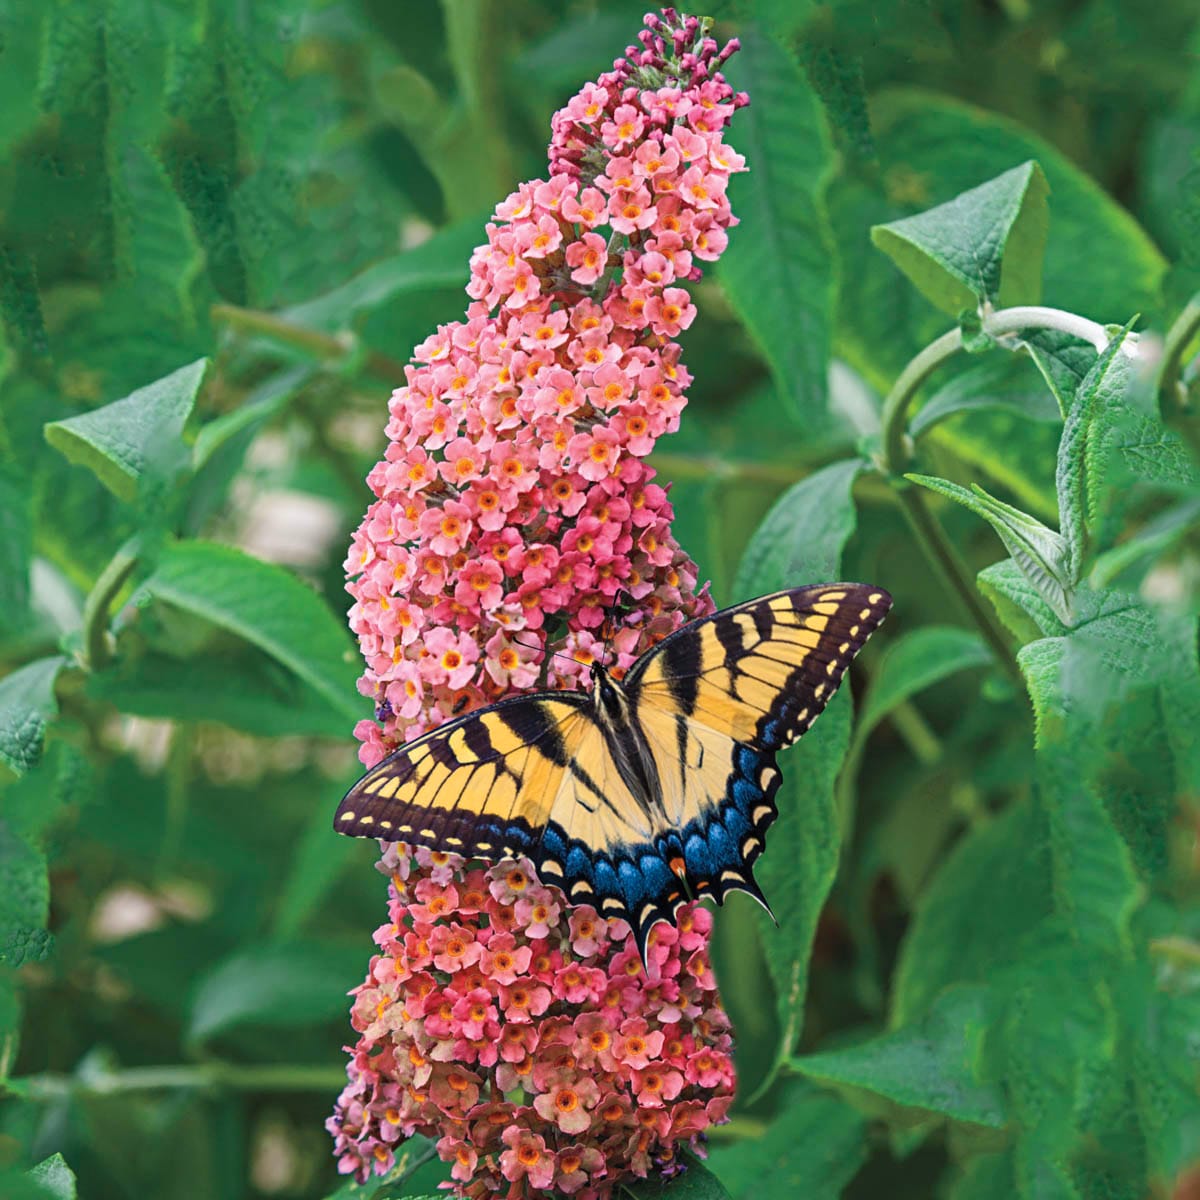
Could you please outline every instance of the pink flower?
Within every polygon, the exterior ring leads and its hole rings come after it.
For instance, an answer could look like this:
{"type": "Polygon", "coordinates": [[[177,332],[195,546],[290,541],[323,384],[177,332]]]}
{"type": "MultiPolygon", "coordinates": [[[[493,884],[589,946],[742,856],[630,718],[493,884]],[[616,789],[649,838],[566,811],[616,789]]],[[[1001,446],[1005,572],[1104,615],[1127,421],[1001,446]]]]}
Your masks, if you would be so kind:
{"type": "Polygon", "coordinates": [[[591,1123],[590,1109],[594,1107],[599,1097],[599,1090],[595,1082],[586,1075],[578,1075],[573,1072],[563,1072],[547,1082],[546,1090],[534,1098],[534,1109],[546,1120],[552,1122],[563,1132],[577,1135],[588,1129],[591,1123]]]}
{"type": "Polygon", "coordinates": [[[502,1136],[502,1140],[507,1149],[498,1156],[503,1177],[513,1183],[526,1178],[532,1187],[541,1189],[549,1187],[553,1179],[555,1164],[555,1154],[548,1149],[543,1138],[515,1125],[507,1128],[502,1136]]]}

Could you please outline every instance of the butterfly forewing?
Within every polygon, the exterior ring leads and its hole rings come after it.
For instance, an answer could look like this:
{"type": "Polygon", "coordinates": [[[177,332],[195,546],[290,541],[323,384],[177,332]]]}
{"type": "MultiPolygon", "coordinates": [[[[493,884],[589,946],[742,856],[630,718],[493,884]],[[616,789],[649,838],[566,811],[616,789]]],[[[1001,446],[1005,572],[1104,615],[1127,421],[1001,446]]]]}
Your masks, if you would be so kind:
{"type": "Polygon", "coordinates": [[[590,722],[587,697],[576,692],[518,697],[451,721],[405,745],[367,773],[344,797],[335,816],[335,830],[351,835],[375,837],[464,854],[498,858],[513,854],[532,854],[554,803],[564,771],[590,722]]]}

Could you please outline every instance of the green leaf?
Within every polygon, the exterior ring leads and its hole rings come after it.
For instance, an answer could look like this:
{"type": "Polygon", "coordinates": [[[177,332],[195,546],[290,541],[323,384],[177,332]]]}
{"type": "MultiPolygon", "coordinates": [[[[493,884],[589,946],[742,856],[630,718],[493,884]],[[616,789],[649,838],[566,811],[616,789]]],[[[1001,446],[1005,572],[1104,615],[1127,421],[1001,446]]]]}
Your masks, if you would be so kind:
{"type": "Polygon", "coordinates": [[[839,1099],[801,1083],[792,1083],[786,1090],[781,1105],[765,1131],[755,1137],[712,1148],[708,1163],[734,1200],[836,1200],[864,1162],[867,1152],[867,1123],[864,1117],[839,1099]]]}
{"type": "Polygon", "coordinates": [[[956,627],[926,626],[915,630],[890,643],[873,675],[870,688],[859,711],[855,732],[855,742],[865,739],[873,728],[897,705],[958,671],[986,666],[993,662],[993,655],[978,633],[956,627]]]}
{"type": "Polygon", "coordinates": [[[481,218],[473,217],[443,228],[427,240],[410,250],[375,263],[332,291],[290,308],[284,314],[289,322],[305,327],[334,333],[353,328],[360,318],[406,294],[421,295],[440,288],[465,287],[469,274],[469,261],[472,251],[484,238],[481,218]]]}
{"type": "Polygon", "coordinates": [[[832,581],[839,571],[841,551],[855,527],[856,517],[852,499],[853,482],[866,466],[864,460],[854,459],[831,464],[795,484],[778,500],[751,537],[735,579],[735,595],[746,597],[813,582],[832,581]]]}
{"type": "Polygon", "coordinates": [[[1047,391],[1030,365],[1021,358],[1007,354],[995,355],[956,374],[921,406],[909,423],[909,433],[915,440],[948,417],[962,412],[985,409],[999,409],[1036,422],[1058,422],[1060,415],[1054,396],[1047,391]]]}
{"type": "Polygon", "coordinates": [[[1062,534],[1066,547],[1070,586],[1077,584],[1081,576],[1083,559],[1087,545],[1089,519],[1097,503],[1097,489],[1101,482],[1093,468],[1092,427],[1097,409],[1122,402],[1130,383],[1132,371],[1129,354],[1125,347],[1127,330],[1110,341],[1078,388],[1073,402],[1067,413],[1057,459],[1056,484],[1062,534]]]}
{"type": "Polygon", "coordinates": [[[0,629],[20,633],[28,622],[30,591],[30,571],[33,543],[30,479],[13,464],[0,461],[0,629]]]}
{"type": "MultiPolygon", "coordinates": [[[[922,211],[1030,158],[1037,161],[1048,179],[1053,207],[1053,235],[1047,243],[1043,272],[1043,292],[1055,306],[1103,321],[1132,311],[1155,311],[1166,263],[1162,255],[1132,215],[1058,149],[1017,122],[935,91],[912,88],[888,88],[871,93],[871,123],[881,161],[876,183],[849,171],[836,177],[826,196],[841,264],[834,350],[879,390],[884,392],[907,362],[946,327],[946,315],[931,308],[889,261],[873,250],[864,229],[922,211]]],[[[951,57],[955,52],[948,40],[942,52],[951,57]]]]}
{"type": "Polygon", "coordinates": [[[1047,182],[1040,166],[1032,160],[923,213],[872,228],[872,242],[884,251],[934,305],[952,316],[967,308],[973,309],[988,301],[1000,306],[1035,303],[1040,298],[1042,265],[1048,227],[1047,182]]]}
{"type": "Polygon", "coordinates": [[[944,989],[955,983],[987,983],[1001,967],[1021,960],[1025,944],[1053,910],[1051,872],[1043,814],[1025,801],[971,830],[951,851],[919,901],[900,950],[889,1025],[900,1029],[919,1018],[944,989]]]}
{"type": "Polygon", "coordinates": [[[654,1179],[620,1185],[621,1193],[635,1200],[730,1200],[730,1195],[718,1177],[705,1165],[689,1155],[685,1157],[686,1171],[681,1175],[667,1181],[654,1179]]]}
{"type": "Polygon", "coordinates": [[[756,103],[742,112],[738,145],[754,168],[747,174],[733,177],[732,201],[742,220],[719,267],[719,277],[729,301],[767,359],[779,393],[814,434],[830,426],[827,392],[835,255],[821,196],[833,158],[819,105],[791,55],[753,30],[741,32],[742,48],[728,66],[734,87],[739,79],[753,87],[756,103]]]}
{"type": "Polygon", "coordinates": [[[110,670],[90,675],[86,685],[87,695],[114,706],[120,712],[157,719],[214,722],[263,737],[296,735],[348,737],[351,729],[345,703],[334,704],[328,694],[317,690],[266,653],[242,645],[240,654],[207,654],[178,659],[152,653],[122,656],[110,670]]]}
{"type": "Polygon", "coordinates": [[[946,480],[909,473],[906,478],[961,504],[989,522],[1041,599],[1064,624],[1071,624],[1073,591],[1066,544],[1061,536],[1027,514],[992,497],[977,485],[968,490],[946,480]]]}
{"type": "Polygon", "coordinates": [[[1054,636],[1065,632],[1066,626],[1046,603],[1027,576],[1013,559],[1007,558],[985,568],[977,574],[977,582],[982,593],[989,598],[1003,623],[1021,643],[1032,641],[1042,636],[1054,636]]]}
{"type": "Polygon", "coordinates": [[[52,656],[37,660],[18,669],[0,680],[0,759],[16,773],[21,774],[34,768],[41,759],[47,722],[58,714],[54,683],[67,661],[63,656],[52,656]]]}
{"type": "Polygon", "coordinates": [[[351,723],[363,715],[357,696],[355,658],[347,634],[317,595],[284,569],[255,559],[234,548],[204,541],[182,540],[165,548],[153,574],[143,584],[141,593],[204,618],[261,648],[297,675],[351,723]]]}
{"type": "Polygon", "coordinates": [[[29,1170],[28,1175],[48,1194],[59,1200],[76,1200],[76,1176],[66,1162],[61,1154],[57,1153],[39,1162],[29,1170]]]}
{"type": "Polygon", "coordinates": [[[1038,368],[1057,401],[1060,415],[1065,418],[1070,409],[1079,386],[1097,361],[1098,353],[1093,345],[1068,333],[1051,329],[1027,329],[1013,339],[1013,343],[1023,348],[1038,368]]]}
{"type": "MultiPolygon", "coordinates": [[[[763,856],[756,869],[759,884],[776,911],[777,929],[763,913],[759,917],[767,963],[774,985],[782,1036],[779,1049],[780,1062],[797,1040],[803,1018],[809,958],[818,917],[833,881],[840,851],[840,832],[834,787],[849,742],[850,712],[849,688],[844,685],[821,717],[787,757],[777,805],[780,815],[770,834],[771,853],[763,856]]],[[[762,594],[803,583],[838,578],[842,551],[857,524],[852,495],[853,482],[864,466],[860,459],[828,465],[792,487],[771,510],[750,541],[737,576],[736,592],[740,595],[762,594]]]]}
{"type": "Polygon", "coordinates": [[[361,945],[307,940],[267,943],[242,949],[203,975],[196,983],[187,1021],[187,1039],[199,1043],[235,1028],[249,1026],[296,1028],[329,1022],[348,1012],[352,1002],[346,993],[362,979],[368,955],[361,945]]]}
{"type": "Polygon", "coordinates": [[[181,436],[204,378],[209,361],[203,358],[115,402],[77,416],[45,425],[46,440],[74,463],[88,467],[113,494],[127,502],[162,492],[188,463],[188,450],[181,436]]]}
{"type": "Polygon", "coordinates": [[[44,928],[48,911],[49,889],[45,856],[13,831],[6,820],[0,820],[0,961],[10,965],[7,955],[23,958],[32,941],[35,946],[37,941],[34,931],[44,928]]]}
{"type": "Polygon", "coordinates": [[[1007,1120],[1003,1089],[984,1075],[984,1036],[993,1019],[992,1002],[986,986],[957,986],[942,993],[920,1020],[848,1048],[807,1055],[791,1060],[794,1067],[816,1082],[864,1090],[902,1106],[922,1109],[956,1120],[1002,1129],[1007,1120]]]}

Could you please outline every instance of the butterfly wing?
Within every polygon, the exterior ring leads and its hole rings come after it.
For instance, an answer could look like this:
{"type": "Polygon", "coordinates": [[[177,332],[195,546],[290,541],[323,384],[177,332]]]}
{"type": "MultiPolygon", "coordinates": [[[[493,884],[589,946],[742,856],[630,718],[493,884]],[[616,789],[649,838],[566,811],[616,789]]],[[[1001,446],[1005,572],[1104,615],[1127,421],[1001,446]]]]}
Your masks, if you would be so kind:
{"type": "MultiPolygon", "coordinates": [[[[763,848],[765,833],[778,814],[773,800],[781,779],[775,753],[801,736],[827,705],[853,658],[890,609],[891,598],[880,589],[857,584],[827,584],[782,592],[721,611],[683,627],[635,663],[624,683],[658,769],[671,826],[656,833],[655,844],[665,862],[681,866],[689,889],[697,896],[711,895],[720,903],[731,890],[744,890],[766,904],[753,879],[752,866],[763,848]]],[[[636,921],[669,919],[685,897],[670,885],[636,921]]]]}
{"type": "Polygon", "coordinates": [[[571,779],[569,768],[592,724],[587,695],[563,691],[514,697],[446,723],[403,746],[371,770],[348,791],[335,814],[334,829],[347,835],[383,838],[471,856],[495,858],[533,853],[552,808],[571,779]]]}
{"type": "Polygon", "coordinates": [[[494,859],[524,855],[533,861],[541,878],[564,887],[577,903],[592,902],[608,916],[626,916],[623,896],[635,881],[626,847],[650,846],[653,829],[648,815],[615,768],[604,735],[593,714],[589,695],[560,691],[512,698],[451,721],[399,748],[354,785],[341,802],[333,825],[339,833],[405,842],[460,854],[494,859]]]}

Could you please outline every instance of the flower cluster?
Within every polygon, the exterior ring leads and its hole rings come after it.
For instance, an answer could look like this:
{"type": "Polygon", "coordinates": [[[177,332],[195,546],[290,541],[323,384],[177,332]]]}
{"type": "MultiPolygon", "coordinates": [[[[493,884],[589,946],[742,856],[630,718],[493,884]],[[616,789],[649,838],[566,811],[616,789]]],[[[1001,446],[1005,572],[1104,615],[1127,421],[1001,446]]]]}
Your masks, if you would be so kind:
{"type": "Polygon", "coordinates": [[[672,507],[644,459],[660,436],[677,429],[689,379],[675,339],[696,314],[685,284],[723,251],[733,217],[726,194],[730,176],[745,164],[724,142],[723,128],[741,102],[715,68],[737,45],[719,50],[698,22],[666,10],[666,20],[648,16],[642,43],[597,83],[589,84],[554,118],[550,179],[523,184],[499,206],[472,261],[467,319],[440,328],[416,349],[405,385],[392,394],[386,456],[367,476],[376,497],[354,537],[346,565],[355,602],[349,614],[367,664],[359,688],[375,699],[379,722],[360,722],[361,758],[370,767],[398,742],[514,690],[579,686],[597,656],[618,674],[658,638],[713,607],[706,591],[696,591],[696,568],[671,535],[672,507]]]}
{"type": "Polygon", "coordinates": [[[405,849],[391,846],[380,866],[391,875],[389,922],[374,934],[381,951],[356,995],[351,1021],[361,1036],[348,1069],[350,1079],[329,1122],[341,1170],[363,1180],[390,1170],[398,1142],[416,1133],[435,1139],[460,1196],[567,1194],[597,1200],[623,1180],[678,1170],[677,1147],[700,1149],[703,1129],[724,1119],[734,1091],[729,1024],[719,1003],[708,957],[709,910],[690,904],[679,911],[677,926],[654,926],[644,967],[625,921],[601,919],[591,907],[568,908],[562,891],[539,884],[529,864],[508,862],[484,871],[455,856],[417,849],[415,865],[405,849]]]}

